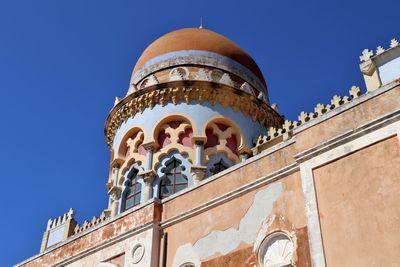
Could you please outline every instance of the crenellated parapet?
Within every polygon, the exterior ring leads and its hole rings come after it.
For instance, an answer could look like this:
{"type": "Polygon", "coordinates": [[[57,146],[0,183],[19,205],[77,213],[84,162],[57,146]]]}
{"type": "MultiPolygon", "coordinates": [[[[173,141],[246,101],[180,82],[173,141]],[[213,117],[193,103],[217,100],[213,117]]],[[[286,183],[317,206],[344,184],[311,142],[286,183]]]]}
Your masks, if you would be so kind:
{"type": "Polygon", "coordinates": [[[326,114],[357,98],[362,95],[360,87],[356,86],[352,86],[350,90],[348,96],[342,96],[334,95],[331,100],[330,104],[317,104],[313,112],[301,112],[298,117],[298,121],[292,121],[286,120],[282,126],[277,128],[273,127],[269,127],[266,135],[260,135],[255,141],[255,147],[251,150],[253,150],[253,154],[257,154],[261,151],[275,144],[288,139],[292,136],[294,129],[326,114]]]}
{"type": "Polygon", "coordinates": [[[364,49],[360,58],[360,69],[364,77],[364,78],[368,92],[374,90],[385,84],[391,82],[399,77],[400,71],[400,45],[399,41],[394,37],[390,42],[389,46],[386,48],[383,46],[378,46],[375,51],[370,49],[364,49]]]}
{"type": "Polygon", "coordinates": [[[47,225],[46,230],[44,233],[42,241],[41,250],[42,251],[65,240],[73,234],[73,230],[76,224],[76,222],[74,218],[75,212],[71,207],[69,211],[58,217],[53,219],[49,219],[47,225]]]}
{"type": "Polygon", "coordinates": [[[378,46],[375,51],[369,49],[365,49],[362,51],[362,55],[360,57],[360,62],[365,62],[372,59],[376,56],[380,55],[386,52],[388,52],[396,47],[400,46],[400,45],[399,41],[395,38],[393,38],[390,42],[389,47],[385,49],[382,45],[378,46]]]}
{"type": "Polygon", "coordinates": [[[105,221],[110,218],[110,211],[108,210],[104,210],[98,217],[94,216],[93,217],[90,221],[85,220],[82,224],[83,225],[76,224],[75,228],[74,229],[74,235],[85,231],[105,221]]]}

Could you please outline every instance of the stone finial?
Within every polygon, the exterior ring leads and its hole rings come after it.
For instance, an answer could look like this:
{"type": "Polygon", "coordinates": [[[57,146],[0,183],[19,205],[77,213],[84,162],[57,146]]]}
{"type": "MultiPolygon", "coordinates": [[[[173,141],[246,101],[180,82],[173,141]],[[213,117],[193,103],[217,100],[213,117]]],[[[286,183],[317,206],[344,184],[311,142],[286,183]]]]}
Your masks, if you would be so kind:
{"type": "Polygon", "coordinates": [[[67,218],[69,219],[73,219],[75,214],[75,210],[72,208],[71,207],[67,213],[67,218]]]}
{"type": "Polygon", "coordinates": [[[275,103],[274,102],[271,106],[271,108],[277,112],[278,112],[279,108],[277,104],[275,103]]]}
{"type": "Polygon", "coordinates": [[[395,38],[393,38],[390,43],[390,48],[395,48],[393,47],[399,46],[399,41],[395,38]]]}
{"type": "Polygon", "coordinates": [[[314,117],[314,115],[311,111],[311,113],[303,112],[305,111],[301,112],[299,116],[298,117],[298,118],[301,123],[302,124],[307,122],[314,117]]]}
{"type": "Polygon", "coordinates": [[[277,136],[278,136],[278,129],[274,128],[275,127],[270,127],[268,130],[268,135],[270,138],[271,139],[272,139],[277,136]]]}
{"type": "Polygon", "coordinates": [[[362,56],[360,56],[360,60],[361,62],[366,61],[367,61],[374,55],[373,51],[368,49],[364,49],[362,53],[362,56]]]}
{"type": "Polygon", "coordinates": [[[359,97],[361,95],[361,91],[360,87],[356,86],[352,86],[350,90],[349,89],[349,93],[352,98],[353,99],[359,97]]]}
{"type": "Polygon", "coordinates": [[[385,48],[384,50],[383,46],[378,46],[376,51],[376,55],[379,55],[383,53],[384,51],[385,53],[385,48]]]}
{"type": "Polygon", "coordinates": [[[121,101],[121,97],[117,96],[116,95],[114,103],[114,107],[121,101]]]}
{"type": "Polygon", "coordinates": [[[335,108],[338,107],[342,104],[343,104],[342,100],[343,101],[341,96],[335,95],[334,95],[331,101],[331,104],[334,105],[335,108]]]}
{"type": "Polygon", "coordinates": [[[292,121],[286,120],[285,121],[282,127],[286,132],[289,132],[291,130],[295,127],[295,125],[292,121]]]}
{"type": "Polygon", "coordinates": [[[267,136],[265,135],[259,135],[257,138],[257,140],[254,140],[253,143],[255,143],[255,146],[258,146],[268,141],[267,138],[267,136]]]}
{"type": "Polygon", "coordinates": [[[315,108],[314,109],[316,115],[317,113],[317,116],[320,116],[327,112],[327,106],[325,104],[321,104],[319,102],[315,108]]]}

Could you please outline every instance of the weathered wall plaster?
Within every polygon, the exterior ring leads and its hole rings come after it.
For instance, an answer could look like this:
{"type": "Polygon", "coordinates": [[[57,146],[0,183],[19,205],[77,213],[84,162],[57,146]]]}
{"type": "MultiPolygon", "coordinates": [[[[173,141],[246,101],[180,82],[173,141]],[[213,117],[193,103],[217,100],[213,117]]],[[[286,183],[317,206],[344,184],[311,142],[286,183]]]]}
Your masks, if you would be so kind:
{"type": "Polygon", "coordinates": [[[198,240],[193,244],[186,244],[178,248],[173,262],[172,266],[179,266],[186,261],[197,262],[202,261],[218,253],[225,255],[237,248],[241,242],[252,244],[255,240],[258,232],[263,222],[272,211],[274,202],[278,199],[283,189],[281,183],[275,183],[266,188],[256,193],[252,204],[245,215],[240,221],[238,229],[234,228],[233,227],[223,231],[212,231],[207,235],[198,240]]]}

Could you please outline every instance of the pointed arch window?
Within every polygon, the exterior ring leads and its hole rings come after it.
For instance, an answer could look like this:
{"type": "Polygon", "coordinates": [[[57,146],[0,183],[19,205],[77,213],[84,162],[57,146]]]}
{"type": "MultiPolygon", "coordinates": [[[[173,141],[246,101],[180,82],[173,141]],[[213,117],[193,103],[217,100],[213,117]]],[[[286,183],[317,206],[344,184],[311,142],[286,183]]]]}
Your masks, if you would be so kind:
{"type": "Polygon", "coordinates": [[[138,177],[137,175],[139,171],[135,168],[133,168],[128,175],[126,183],[126,189],[124,193],[124,210],[130,209],[131,208],[140,204],[141,196],[141,185],[138,181],[138,177]]]}
{"type": "Polygon", "coordinates": [[[165,198],[188,187],[188,181],[187,177],[182,172],[186,169],[182,164],[182,162],[174,157],[172,157],[171,160],[166,163],[165,168],[162,172],[164,175],[161,180],[160,187],[160,199],[165,198]]]}

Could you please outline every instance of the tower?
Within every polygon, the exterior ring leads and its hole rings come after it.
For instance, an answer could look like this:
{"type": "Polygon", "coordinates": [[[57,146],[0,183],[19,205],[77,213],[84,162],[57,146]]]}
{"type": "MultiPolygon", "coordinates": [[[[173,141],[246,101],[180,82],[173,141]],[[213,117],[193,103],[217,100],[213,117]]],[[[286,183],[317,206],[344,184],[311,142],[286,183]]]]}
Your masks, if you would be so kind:
{"type": "Polygon", "coordinates": [[[108,116],[105,126],[106,141],[111,151],[110,174],[107,185],[109,189],[111,216],[114,216],[132,207],[145,202],[152,198],[164,199],[184,189],[198,184],[203,180],[228,168],[249,157],[254,138],[267,131],[267,127],[279,127],[283,122],[283,118],[269,105],[268,92],[265,80],[255,61],[240,47],[222,35],[203,28],[188,28],[171,32],[159,38],[146,48],[135,65],[126,96],[116,98],[115,104],[108,116]]]}

